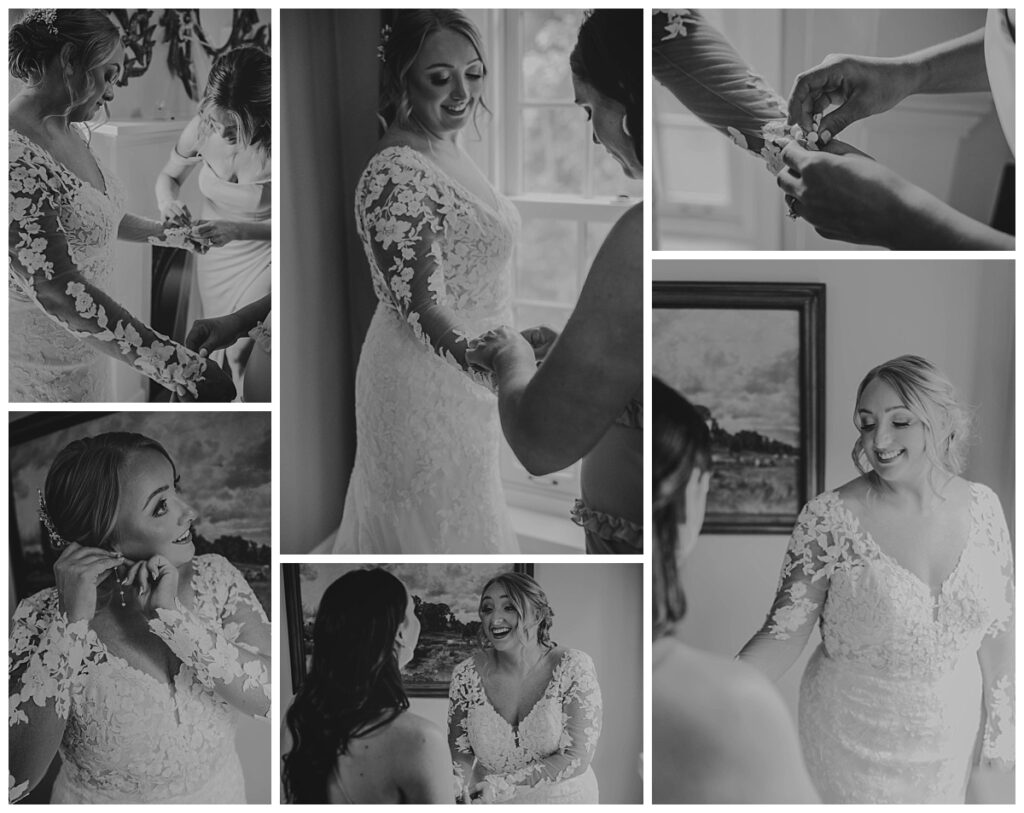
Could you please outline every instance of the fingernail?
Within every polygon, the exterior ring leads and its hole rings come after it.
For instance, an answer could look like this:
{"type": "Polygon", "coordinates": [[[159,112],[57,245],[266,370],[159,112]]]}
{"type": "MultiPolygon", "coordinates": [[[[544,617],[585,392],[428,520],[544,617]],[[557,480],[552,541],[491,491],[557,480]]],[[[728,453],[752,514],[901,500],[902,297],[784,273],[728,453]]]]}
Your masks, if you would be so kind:
{"type": "Polygon", "coordinates": [[[832,137],[831,133],[827,130],[820,131],[820,139],[822,144],[828,144],[832,137]]]}

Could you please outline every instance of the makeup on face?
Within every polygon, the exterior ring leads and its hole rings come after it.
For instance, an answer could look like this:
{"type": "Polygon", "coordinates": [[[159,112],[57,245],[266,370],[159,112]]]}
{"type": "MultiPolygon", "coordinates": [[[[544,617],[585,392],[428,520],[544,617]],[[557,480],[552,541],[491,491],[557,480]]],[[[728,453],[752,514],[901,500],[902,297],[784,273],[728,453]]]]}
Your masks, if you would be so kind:
{"type": "Polygon", "coordinates": [[[908,407],[892,387],[880,379],[876,379],[867,385],[861,395],[857,409],[857,423],[864,451],[871,465],[881,477],[895,476],[909,466],[923,465],[925,458],[925,430],[921,421],[908,407]]]}
{"type": "Polygon", "coordinates": [[[605,97],[590,84],[583,81],[574,75],[572,79],[575,97],[574,103],[583,109],[592,127],[592,139],[595,144],[605,147],[608,153],[619,163],[627,177],[638,180],[643,177],[643,167],[636,155],[632,139],[622,127],[626,113],[625,106],[615,100],[605,97]]]}
{"type": "Polygon", "coordinates": [[[418,122],[429,132],[438,136],[458,131],[469,122],[482,94],[486,71],[482,58],[470,40],[454,31],[442,30],[428,36],[408,74],[409,93],[413,114],[418,122]]]}
{"type": "Polygon", "coordinates": [[[513,603],[500,585],[494,584],[485,592],[480,604],[480,619],[487,639],[498,648],[518,639],[517,633],[521,625],[521,620],[513,603]]]}

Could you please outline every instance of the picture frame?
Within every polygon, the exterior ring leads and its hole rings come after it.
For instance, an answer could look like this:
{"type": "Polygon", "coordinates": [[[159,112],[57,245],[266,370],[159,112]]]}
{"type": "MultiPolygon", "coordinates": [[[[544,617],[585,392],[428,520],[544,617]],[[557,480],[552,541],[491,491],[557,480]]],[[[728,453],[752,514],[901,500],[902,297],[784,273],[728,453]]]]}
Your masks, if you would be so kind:
{"type": "Polygon", "coordinates": [[[328,586],[347,571],[376,567],[381,567],[401,578],[413,595],[421,625],[419,642],[412,660],[403,672],[405,690],[409,697],[447,697],[452,669],[473,652],[477,644],[476,631],[480,623],[475,620],[480,590],[491,577],[503,572],[513,571],[533,575],[533,564],[393,563],[374,565],[359,563],[324,562],[320,563],[282,564],[281,580],[288,637],[293,691],[297,692],[305,680],[312,655],[312,630],[321,597],[328,586]]]}
{"type": "Polygon", "coordinates": [[[712,477],[703,532],[717,534],[790,534],[803,504],[824,489],[824,449],[826,285],[818,283],[734,282],[672,282],[655,282],[652,288],[653,373],[686,397],[705,414],[712,436],[712,477]]]}
{"type": "Polygon", "coordinates": [[[270,563],[271,497],[270,415],[266,412],[130,412],[56,412],[12,413],[9,417],[9,556],[14,597],[17,601],[54,585],[53,566],[60,553],[50,545],[47,532],[39,518],[39,493],[44,487],[46,474],[57,453],[73,440],[110,431],[134,431],[150,437],[164,445],[182,478],[181,493],[198,514],[195,529],[196,554],[215,553],[222,555],[240,571],[270,617],[271,605],[270,563]]]}

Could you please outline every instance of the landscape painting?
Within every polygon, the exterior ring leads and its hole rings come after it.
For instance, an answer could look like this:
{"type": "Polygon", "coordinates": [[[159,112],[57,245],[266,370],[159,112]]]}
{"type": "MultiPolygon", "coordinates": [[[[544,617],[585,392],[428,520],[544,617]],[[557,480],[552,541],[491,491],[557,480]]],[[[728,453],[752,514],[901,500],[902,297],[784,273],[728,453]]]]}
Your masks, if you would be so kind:
{"type": "Polygon", "coordinates": [[[653,333],[653,373],[688,399],[703,415],[711,432],[713,467],[704,531],[715,533],[789,533],[803,504],[822,488],[822,429],[820,420],[823,385],[824,288],[818,285],[703,283],[657,283],[654,290],[653,333]]]}
{"type": "Polygon", "coordinates": [[[421,627],[419,641],[412,660],[403,671],[403,683],[409,696],[447,696],[452,672],[455,666],[470,655],[477,646],[479,626],[478,606],[482,588],[490,578],[500,573],[516,570],[531,573],[532,565],[499,563],[491,564],[407,564],[403,563],[374,565],[329,563],[309,564],[283,564],[282,571],[290,647],[293,687],[297,689],[308,671],[313,650],[312,630],[320,599],[329,585],[347,571],[379,566],[400,578],[412,595],[421,627]]]}

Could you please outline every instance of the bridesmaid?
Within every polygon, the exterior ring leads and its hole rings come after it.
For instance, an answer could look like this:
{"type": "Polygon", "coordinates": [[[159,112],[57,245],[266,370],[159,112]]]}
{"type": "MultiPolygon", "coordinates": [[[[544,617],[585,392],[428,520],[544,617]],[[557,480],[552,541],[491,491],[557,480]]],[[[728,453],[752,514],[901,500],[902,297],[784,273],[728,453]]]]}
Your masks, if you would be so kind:
{"type": "MultiPolygon", "coordinates": [[[[204,197],[201,219],[193,225],[192,234],[212,247],[197,262],[197,280],[204,318],[227,315],[271,293],[271,73],[270,56],[255,47],[242,47],[224,54],[213,64],[198,114],[185,128],[156,182],[156,198],[165,221],[191,224],[191,214],[178,198],[181,184],[196,165],[202,164],[198,185],[204,197]]],[[[225,351],[237,387],[253,342],[244,337],[225,351]]],[[[212,356],[219,363],[225,356],[220,350],[212,356]]]]}

